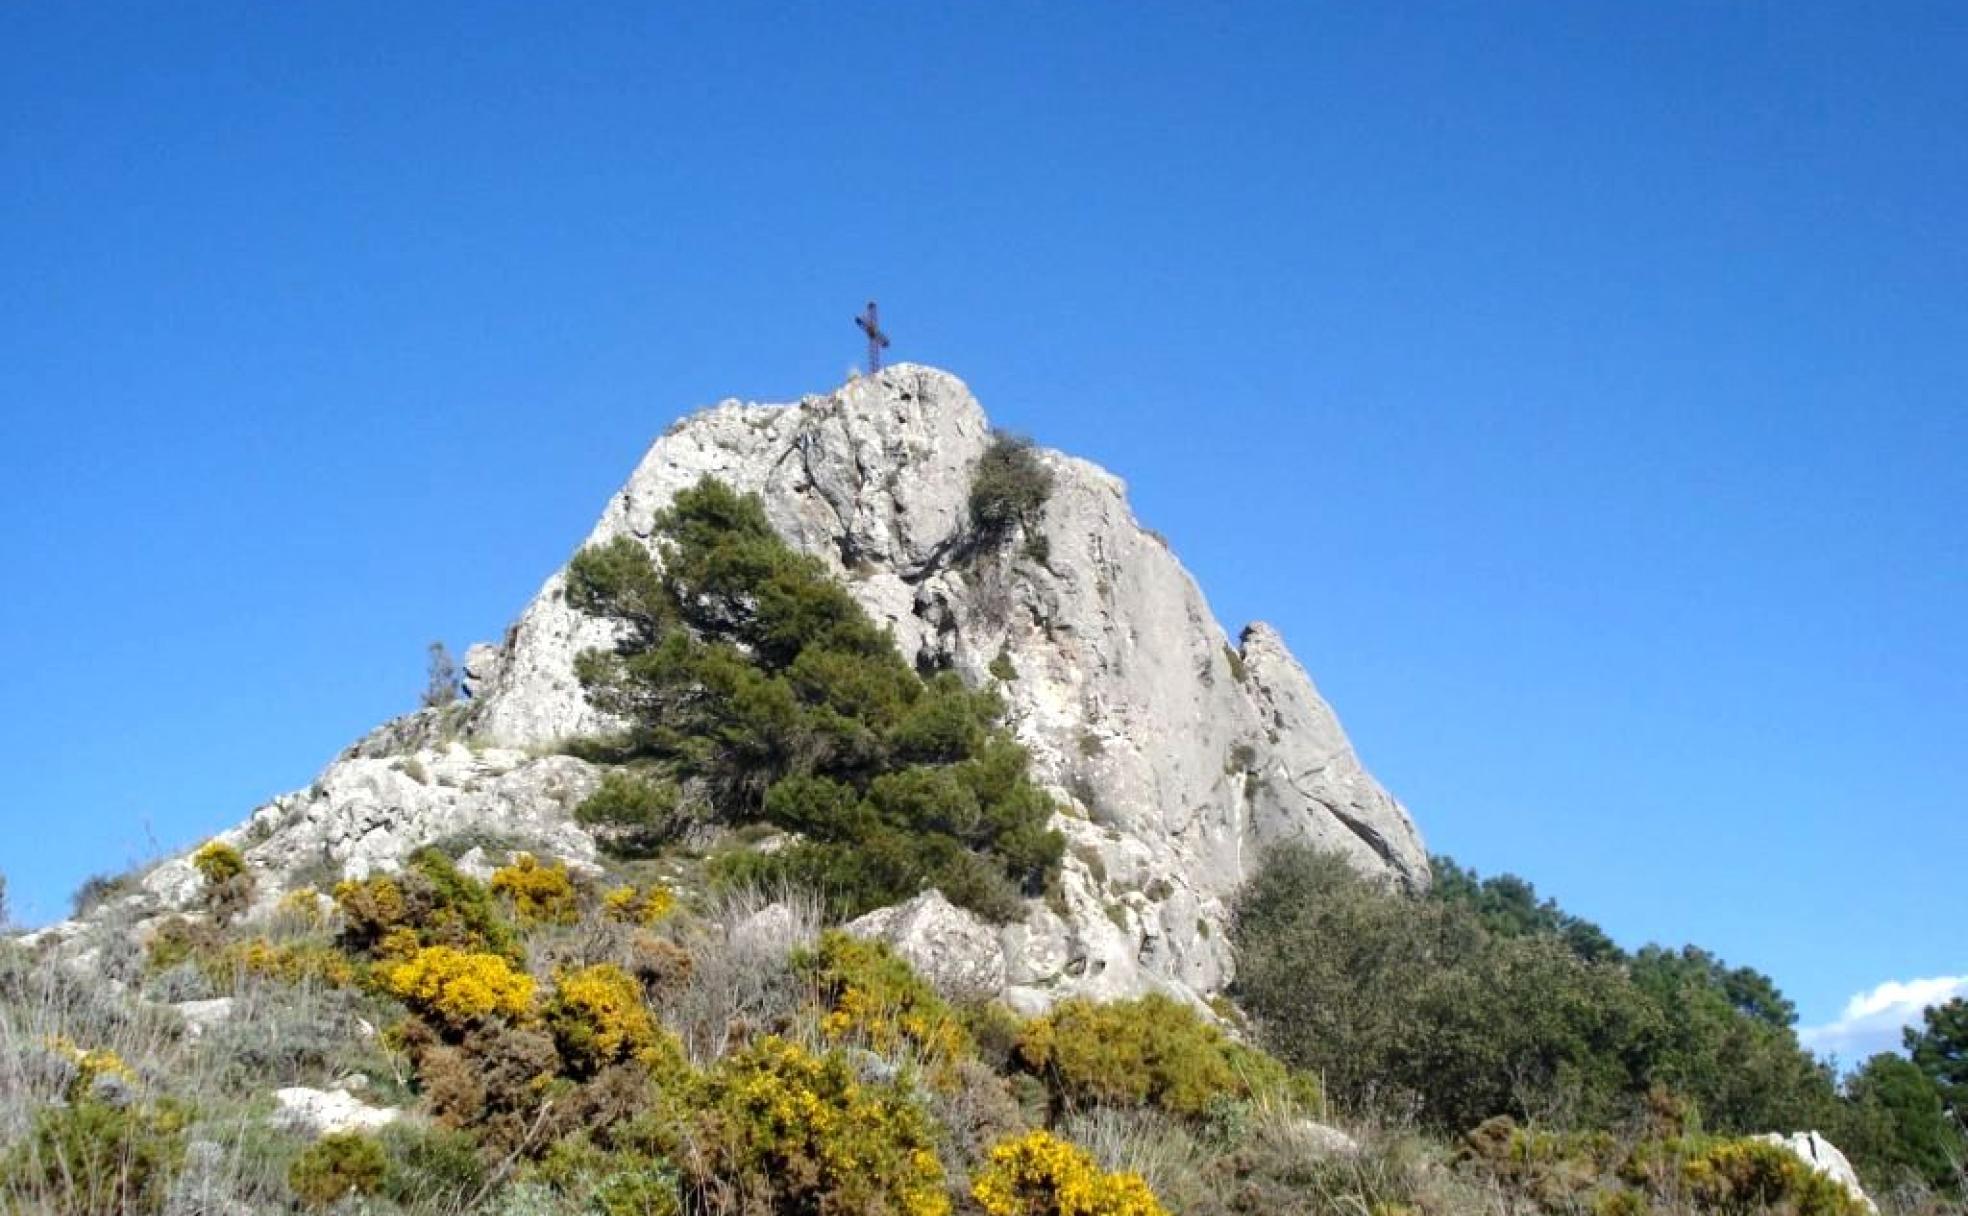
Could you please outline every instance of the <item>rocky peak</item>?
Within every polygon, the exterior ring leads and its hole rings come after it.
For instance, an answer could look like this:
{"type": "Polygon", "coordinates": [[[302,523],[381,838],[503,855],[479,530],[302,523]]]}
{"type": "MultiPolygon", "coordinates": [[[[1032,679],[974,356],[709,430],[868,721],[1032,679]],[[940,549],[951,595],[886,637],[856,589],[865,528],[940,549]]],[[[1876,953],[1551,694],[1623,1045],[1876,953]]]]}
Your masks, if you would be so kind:
{"type": "MultiPolygon", "coordinates": [[[[1055,823],[1070,841],[1059,899],[1033,903],[1024,922],[995,929],[938,900],[863,927],[916,940],[960,944],[969,957],[941,962],[968,976],[990,976],[1014,1004],[1034,1009],[1066,994],[1117,996],[1155,988],[1199,995],[1228,980],[1227,899],[1269,843],[1304,839],[1411,886],[1428,882],[1426,854],[1411,817],[1363,770],[1335,716],[1273,628],[1253,623],[1232,641],[1165,542],[1134,520],[1120,479],[1085,461],[1043,450],[1054,486],[1033,534],[981,546],[968,528],[971,475],[993,436],[985,415],[962,381],[937,369],[901,364],[789,405],[725,402],[680,420],[655,442],[586,539],[650,538],[654,514],[707,474],[761,497],[773,526],[793,545],[822,559],[921,668],[953,668],[974,684],[998,683],[1014,729],[1062,808],[1055,823]]],[[[467,653],[463,711],[426,711],[392,722],[352,747],[307,790],[275,801],[225,837],[277,880],[394,868],[416,847],[439,838],[523,836],[579,864],[592,864],[593,845],[569,813],[599,777],[592,765],[552,752],[556,744],[611,725],[587,703],[572,671],[579,651],[611,641],[610,626],[572,610],[556,572],[499,643],[467,653]]],[[[197,890],[197,878],[181,858],[149,876],[144,899],[182,906],[197,890]]]]}

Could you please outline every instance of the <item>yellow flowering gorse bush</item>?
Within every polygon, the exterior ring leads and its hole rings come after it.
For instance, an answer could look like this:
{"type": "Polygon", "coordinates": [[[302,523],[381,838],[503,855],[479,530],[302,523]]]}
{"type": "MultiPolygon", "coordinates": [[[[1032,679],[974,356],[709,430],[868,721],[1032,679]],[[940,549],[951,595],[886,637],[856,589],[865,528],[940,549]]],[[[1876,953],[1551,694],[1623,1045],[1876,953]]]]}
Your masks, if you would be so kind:
{"type": "Polygon", "coordinates": [[[602,912],[610,919],[629,924],[647,926],[663,920],[676,909],[675,896],[663,886],[653,884],[641,890],[631,884],[625,884],[607,891],[602,898],[602,912]]]}
{"type": "Polygon", "coordinates": [[[565,863],[543,866],[531,853],[516,854],[511,864],[495,871],[489,881],[492,892],[507,899],[519,924],[571,924],[579,917],[578,895],[565,863]]]}
{"type": "Polygon", "coordinates": [[[384,969],[384,984],[391,993],[428,1018],[449,1029],[462,1030],[483,1019],[497,1015],[518,1020],[530,1013],[535,984],[532,977],[515,969],[504,957],[489,953],[469,952],[446,946],[423,947],[407,960],[384,969]]]}
{"type": "Polygon", "coordinates": [[[564,1061],[576,1075],[590,1075],[609,1065],[634,1059],[652,1066],[682,1059],[680,1050],[657,1024],[644,1004],[638,983],[618,967],[607,963],[557,974],[555,990],[544,1005],[543,1019],[564,1061]]]}
{"type": "Polygon", "coordinates": [[[738,1210],[839,1212],[881,1216],[947,1216],[951,1209],[929,1119],[899,1085],[862,1083],[840,1052],[816,1056],[773,1035],[722,1062],[705,1081],[703,1111],[690,1171],[698,1188],[732,1202],[738,1210]]]}
{"type": "Polygon", "coordinates": [[[1103,1172],[1084,1149],[1042,1130],[1036,1130],[993,1147],[986,1166],[973,1184],[972,1195],[989,1216],[1166,1216],[1166,1212],[1139,1174],[1103,1172]]]}
{"type": "Polygon", "coordinates": [[[884,945],[833,931],[824,934],[814,951],[800,960],[800,966],[816,981],[823,1009],[822,1032],[830,1042],[855,1044],[888,1056],[907,1048],[936,1070],[971,1053],[972,1041],[953,1011],[907,964],[884,945]]]}

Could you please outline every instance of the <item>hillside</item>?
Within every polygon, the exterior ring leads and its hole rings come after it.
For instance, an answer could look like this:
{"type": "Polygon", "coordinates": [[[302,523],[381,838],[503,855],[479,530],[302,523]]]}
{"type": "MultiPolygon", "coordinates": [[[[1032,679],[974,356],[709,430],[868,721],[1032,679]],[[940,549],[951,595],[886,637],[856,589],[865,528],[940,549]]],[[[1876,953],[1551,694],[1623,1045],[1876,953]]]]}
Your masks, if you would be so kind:
{"type": "Polygon", "coordinates": [[[180,856],[84,887],[72,920],[0,943],[0,1209],[65,1216],[282,1212],[872,1216],[1257,1216],[1261,1215],[1856,1216],[1878,1210],[1860,1177],[1899,1215],[1957,1211],[1963,1142],[1929,1066],[1878,1056],[1845,1083],[1798,1045],[1793,1007],[1765,976],[1692,947],[1627,951],[1517,878],[1486,879],[1427,852],[1408,813],[1367,774],[1311,680],[1268,626],[1226,634],[1166,544],[1132,518],[1120,481],[1090,464],[995,433],[963,384],[907,364],[790,405],[721,404],[672,426],[499,643],[471,648],[457,693],[439,671],[427,707],[378,726],[313,781],[180,856]]]}

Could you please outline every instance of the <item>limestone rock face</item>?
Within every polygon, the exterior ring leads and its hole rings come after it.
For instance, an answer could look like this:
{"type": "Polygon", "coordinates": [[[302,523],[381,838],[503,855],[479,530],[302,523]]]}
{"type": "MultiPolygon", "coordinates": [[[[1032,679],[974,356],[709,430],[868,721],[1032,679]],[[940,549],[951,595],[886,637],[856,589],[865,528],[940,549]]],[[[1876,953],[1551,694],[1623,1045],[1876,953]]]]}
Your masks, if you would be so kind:
{"type": "MultiPolygon", "coordinates": [[[[992,437],[984,412],[959,379],[928,367],[899,365],[790,405],[723,403],[679,421],[650,448],[586,540],[651,539],[655,514],[707,474],[761,497],[772,524],[791,544],[821,559],[921,668],[945,667],[1002,691],[1011,728],[1033,754],[1034,775],[1054,793],[1069,849],[1058,891],[1011,926],[987,926],[930,895],[877,915],[868,927],[956,985],[995,988],[1019,1009],[1036,1010],[1068,995],[1115,998],[1157,988],[1193,998],[1228,982],[1227,901],[1270,843],[1301,839],[1344,854],[1364,871],[1418,887],[1429,881],[1425,849],[1410,816],[1361,766],[1335,716],[1274,629],[1255,623],[1231,640],[1165,542],[1133,518],[1122,481],[1092,464],[1052,451],[1039,452],[1055,484],[1034,531],[986,545],[968,527],[971,474],[992,437]]],[[[587,703],[572,671],[576,654],[614,640],[610,626],[573,611],[554,573],[498,644],[470,647],[464,661],[465,703],[399,717],[349,748],[306,790],[278,798],[221,838],[242,849],[259,877],[263,909],[285,888],[394,869],[425,843],[515,845],[591,866],[595,845],[569,813],[600,779],[596,767],[554,752],[559,743],[612,725],[587,703]]],[[[117,914],[126,920],[196,906],[201,880],[183,857],[155,868],[117,914]]]]}
{"type": "MultiPolygon", "coordinates": [[[[1426,852],[1410,815],[1365,772],[1331,710],[1274,629],[1252,624],[1233,645],[1167,544],[1133,519],[1121,480],[1087,462],[1044,451],[1055,485],[1042,517],[1045,560],[1033,558],[1023,536],[986,550],[972,543],[966,514],[971,473],[992,435],[983,411],[959,379],[928,367],[900,365],[783,407],[728,402],[680,421],[655,443],[588,536],[590,544],[625,535],[649,542],[656,513],[707,473],[762,497],[773,526],[794,545],[822,559],[919,665],[952,667],[974,684],[992,683],[995,660],[1014,729],[1064,808],[1057,824],[1071,841],[1062,901],[1000,931],[1008,997],[1036,1006],[1070,993],[1120,995],[1157,987],[1200,992],[1220,987],[1229,976],[1225,901],[1269,843],[1299,839],[1344,853],[1363,869],[1418,886],[1428,882],[1426,852]]],[[[528,606],[495,654],[471,652],[472,736],[502,747],[537,747],[610,726],[585,700],[571,670],[576,653],[612,640],[609,628],[570,609],[557,573],[528,606]]]]}
{"type": "Polygon", "coordinates": [[[1840,1150],[1815,1130],[1788,1135],[1769,1133],[1754,1138],[1784,1148],[1808,1163],[1818,1172],[1838,1182],[1849,1194],[1869,1211],[1877,1212],[1877,1206],[1864,1190],[1853,1168],[1840,1150]]]}
{"type": "MultiPolygon", "coordinates": [[[[290,887],[398,870],[416,848],[447,839],[479,839],[528,848],[581,869],[596,868],[593,839],[571,820],[571,810],[599,783],[598,769],[570,756],[534,756],[518,749],[474,748],[453,741],[391,755],[368,753],[382,750],[376,739],[402,733],[402,719],[350,749],[307,789],[279,797],[218,838],[241,849],[259,880],[261,904],[269,905],[290,887]]],[[[143,878],[144,890],[167,909],[193,906],[203,883],[186,856],[163,862],[143,878]]]]}

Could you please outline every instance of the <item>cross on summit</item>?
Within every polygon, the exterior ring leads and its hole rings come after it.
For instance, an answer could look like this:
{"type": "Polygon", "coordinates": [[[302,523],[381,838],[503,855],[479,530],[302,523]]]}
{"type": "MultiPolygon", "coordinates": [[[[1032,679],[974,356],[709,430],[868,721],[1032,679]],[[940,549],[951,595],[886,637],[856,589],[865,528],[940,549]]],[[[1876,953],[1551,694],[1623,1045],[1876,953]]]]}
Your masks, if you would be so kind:
{"type": "Polygon", "coordinates": [[[880,371],[882,366],[882,351],[890,345],[890,337],[880,328],[876,301],[871,300],[867,303],[865,314],[855,318],[856,325],[868,336],[868,373],[871,375],[880,371]]]}

